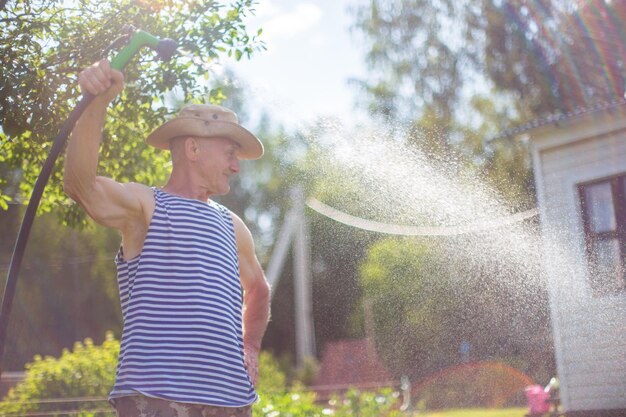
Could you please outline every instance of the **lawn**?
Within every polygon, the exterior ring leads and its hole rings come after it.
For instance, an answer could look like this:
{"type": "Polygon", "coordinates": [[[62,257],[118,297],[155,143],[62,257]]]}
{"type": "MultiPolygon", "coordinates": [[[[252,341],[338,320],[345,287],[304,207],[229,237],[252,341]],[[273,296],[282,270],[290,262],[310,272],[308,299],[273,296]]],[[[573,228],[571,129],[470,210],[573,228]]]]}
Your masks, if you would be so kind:
{"type": "Polygon", "coordinates": [[[528,412],[528,408],[508,408],[504,409],[453,409],[420,413],[413,414],[416,417],[523,417],[528,412]]]}

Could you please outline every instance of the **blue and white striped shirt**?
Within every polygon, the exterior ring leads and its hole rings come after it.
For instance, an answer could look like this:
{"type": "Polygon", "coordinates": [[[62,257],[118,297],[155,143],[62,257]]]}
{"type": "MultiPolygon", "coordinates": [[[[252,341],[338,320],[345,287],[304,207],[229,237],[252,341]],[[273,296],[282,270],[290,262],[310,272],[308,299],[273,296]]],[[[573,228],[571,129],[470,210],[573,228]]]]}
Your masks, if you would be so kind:
{"type": "Polygon", "coordinates": [[[244,365],[242,329],[242,293],[238,265],[238,256],[231,213],[219,204],[178,197],[155,188],[155,209],[142,251],[139,255],[129,260],[124,259],[122,249],[116,258],[121,303],[124,325],[115,385],[109,399],[138,394],[180,402],[232,407],[246,406],[256,401],[257,396],[244,365]]]}

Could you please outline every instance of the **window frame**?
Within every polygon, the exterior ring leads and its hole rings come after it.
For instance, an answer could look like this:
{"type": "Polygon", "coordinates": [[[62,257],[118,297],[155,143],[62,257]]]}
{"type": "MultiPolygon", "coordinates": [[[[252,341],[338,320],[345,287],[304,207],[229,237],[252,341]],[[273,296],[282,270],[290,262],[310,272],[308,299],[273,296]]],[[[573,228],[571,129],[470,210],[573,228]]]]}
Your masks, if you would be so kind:
{"type": "Polygon", "coordinates": [[[621,294],[626,293],[626,173],[616,175],[597,179],[577,184],[579,201],[581,209],[583,228],[585,236],[585,251],[590,283],[593,293],[597,296],[621,294]],[[591,226],[590,211],[588,210],[585,193],[587,187],[608,182],[610,184],[611,194],[613,205],[613,211],[615,218],[615,230],[597,233],[592,231],[591,226]],[[606,240],[616,239],[618,243],[620,254],[619,256],[621,268],[621,282],[618,277],[614,288],[607,288],[600,285],[606,283],[598,278],[594,272],[595,254],[593,249],[596,242],[606,240]]]}

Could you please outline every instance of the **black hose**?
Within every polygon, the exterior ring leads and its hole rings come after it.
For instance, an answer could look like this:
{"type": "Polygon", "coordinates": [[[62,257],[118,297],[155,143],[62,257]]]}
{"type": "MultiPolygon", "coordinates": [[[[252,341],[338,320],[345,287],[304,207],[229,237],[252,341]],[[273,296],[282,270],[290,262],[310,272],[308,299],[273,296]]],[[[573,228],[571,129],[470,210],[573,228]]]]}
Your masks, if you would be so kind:
{"type": "MultiPolygon", "coordinates": [[[[30,232],[42,195],[58,157],[64,149],[67,140],[77,121],[95,96],[89,93],[85,93],[82,98],[72,111],[57,135],[53,140],[53,144],[49,154],[35,183],[18,235],[11,260],[0,311],[0,364],[3,357],[9,320],[19,272],[30,232]]],[[[0,365],[0,377],[3,369],[0,365]]]]}

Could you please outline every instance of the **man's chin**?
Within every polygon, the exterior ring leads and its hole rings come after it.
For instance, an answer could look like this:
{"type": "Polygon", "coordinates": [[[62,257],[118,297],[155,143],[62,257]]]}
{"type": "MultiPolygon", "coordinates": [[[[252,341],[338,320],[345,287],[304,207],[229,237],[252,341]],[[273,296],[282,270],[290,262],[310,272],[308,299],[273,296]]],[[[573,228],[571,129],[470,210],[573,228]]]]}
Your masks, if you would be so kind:
{"type": "Polygon", "coordinates": [[[219,196],[228,194],[230,190],[230,186],[229,186],[224,189],[220,190],[213,195],[215,195],[219,196]]]}

